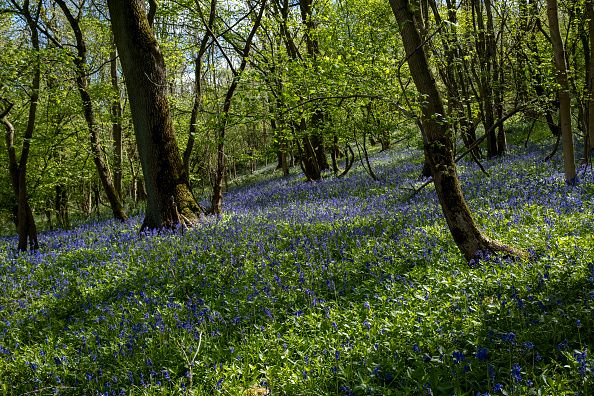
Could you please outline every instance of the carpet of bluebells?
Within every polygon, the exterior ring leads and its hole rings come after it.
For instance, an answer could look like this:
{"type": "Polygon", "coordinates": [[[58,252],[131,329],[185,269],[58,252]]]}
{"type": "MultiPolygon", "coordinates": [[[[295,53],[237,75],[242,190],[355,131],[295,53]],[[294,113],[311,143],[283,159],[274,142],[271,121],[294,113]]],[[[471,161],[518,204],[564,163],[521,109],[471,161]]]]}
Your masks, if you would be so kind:
{"type": "Polygon", "coordinates": [[[531,260],[514,261],[501,257],[487,257],[468,266],[455,246],[443,220],[432,185],[412,196],[421,167],[418,151],[387,151],[371,158],[380,181],[374,181],[359,167],[345,178],[305,184],[301,175],[271,178],[236,188],[226,195],[224,216],[207,218],[195,229],[138,236],[140,218],[124,224],[110,221],[41,234],[42,249],[35,253],[16,254],[14,238],[0,239],[0,395],[38,394],[43,395],[455,395],[594,395],[594,186],[592,169],[580,169],[581,183],[573,187],[564,185],[560,161],[542,162],[545,152],[534,147],[529,150],[515,148],[503,159],[484,162],[489,177],[468,162],[459,168],[464,191],[475,216],[488,235],[530,251],[531,260]]]}

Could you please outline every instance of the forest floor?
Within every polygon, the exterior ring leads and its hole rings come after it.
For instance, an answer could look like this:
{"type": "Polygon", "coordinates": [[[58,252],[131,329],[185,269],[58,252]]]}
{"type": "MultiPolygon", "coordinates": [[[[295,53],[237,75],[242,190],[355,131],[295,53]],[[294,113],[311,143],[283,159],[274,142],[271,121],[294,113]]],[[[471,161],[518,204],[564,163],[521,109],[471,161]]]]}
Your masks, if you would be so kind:
{"type": "Polygon", "coordinates": [[[125,224],[109,221],[85,225],[69,231],[44,232],[40,237],[42,247],[37,253],[16,254],[14,238],[0,238],[0,394],[129,395],[267,395],[538,395],[594,394],[594,179],[592,169],[582,169],[578,186],[565,186],[560,161],[543,162],[546,153],[538,147],[514,148],[505,158],[483,162],[490,176],[485,176],[474,164],[462,163],[459,169],[464,190],[475,217],[488,235],[532,252],[530,261],[512,262],[496,256],[468,266],[452,241],[431,185],[410,198],[410,187],[419,185],[419,151],[393,150],[373,155],[372,162],[380,181],[373,181],[359,166],[343,179],[330,178],[317,183],[306,183],[297,175],[270,178],[232,189],[225,197],[225,215],[206,219],[192,230],[138,236],[139,217],[125,224]]]}

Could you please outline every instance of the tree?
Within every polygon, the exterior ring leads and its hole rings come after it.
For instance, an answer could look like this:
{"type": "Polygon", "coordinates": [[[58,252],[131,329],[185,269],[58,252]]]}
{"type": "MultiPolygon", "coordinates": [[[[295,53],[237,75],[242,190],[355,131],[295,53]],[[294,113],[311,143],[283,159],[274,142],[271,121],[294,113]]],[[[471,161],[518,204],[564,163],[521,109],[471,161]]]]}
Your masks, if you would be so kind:
{"type": "Polygon", "coordinates": [[[147,17],[144,0],[108,0],[109,13],[111,17],[114,38],[120,58],[128,94],[139,154],[142,167],[147,195],[147,208],[141,230],[149,229],[172,228],[182,224],[188,226],[196,222],[203,211],[196,201],[191,191],[187,175],[184,170],[172,123],[167,96],[167,83],[164,59],[147,17]]]}
{"type": "Polygon", "coordinates": [[[4,100],[5,108],[0,110],[0,122],[6,128],[6,144],[8,153],[10,177],[17,205],[16,212],[16,221],[18,236],[18,250],[26,252],[28,243],[31,250],[37,250],[39,246],[35,221],[29,201],[27,189],[27,167],[33,134],[34,133],[39,96],[41,77],[39,33],[37,27],[40,11],[39,7],[35,12],[35,16],[31,14],[29,0],[25,0],[22,6],[13,1],[13,5],[24,19],[29,30],[31,41],[31,45],[34,51],[33,74],[30,89],[30,98],[27,124],[24,132],[20,158],[17,159],[16,148],[14,143],[15,137],[15,128],[7,117],[13,107],[12,103],[4,100]]]}
{"type": "Polygon", "coordinates": [[[588,23],[588,30],[590,42],[589,77],[587,86],[588,90],[587,94],[588,100],[588,120],[587,124],[588,132],[588,139],[587,155],[591,156],[594,149],[594,0],[587,0],[586,2],[588,23]]]}
{"type": "MultiPolygon", "coordinates": [[[[266,0],[263,0],[260,6],[260,9],[245,41],[243,48],[240,48],[229,41],[241,59],[239,67],[235,69],[232,63],[226,55],[225,57],[232,72],[232,80],[226,92],[216,132],[217,146],[217,163],[213,185],[213,192],[211,204],[211,212],[214,214],[220,214],[222,210],[223,190],[223,183],[226,171],[225,146],[225,135],[227,130],[233,96],[234,96],[241,78],[246,68],[253,40],[257,30],[259,28],[266,5],[266,0]]],[[[223,47],[218,48],[224,53],[223,47]]],[[[209,25],[206,25],[207,30],[209,25]]]]}
{"type": "Polygon", "coordinates": [[[573,184],[576,182],[576,172],[574,154],[573,138],[571,122],[571,100],[569,92],[569,85],[567,73],[568,66],[566,57],[564,44],[560,33],[558,17],[558,8],[556,0],[547,0],[547,13],[556,69],[556,76],[559,89],[558,95],[560,104],[560,116],[561,135],[563,150],[563,158],[565,178],[566,183],[573,184]]]}
{"type": "Polygon", "coordinates": [[[64,13],[74,33],[76,41],[76,54],[73,59],[76,75],[76,83],[81,99],[85,118],[89,132],[94,161],[98,175],[111,207],[114,217],[119,220],[123,221],[128,218],[124,210],[119,193],[115,187],[104,158],[95,119],[95,113],[91,97],[89,91],[89,73],[87,65],[87,48],[80,24],[80,16],[83,14],[79,12],[77,17],[74,16],[64,1],[65,0],[55,0],[64,13]]]}
{"type": "Polygon", "coordinates": [[[389,0],[398,24],[407,56],[407,60],[414,83],[421,96],[422,123],[425,136],[423,137],[425,155],[430,167],[435,187],[440,204],[450,231],[456,244],[467,260],[472,260],[484,252],[502,252],[514,255],[523,255],[519,250],[491,239],[483,234],[474,221],[463,195],[457,173],[453,152],[453,144],[451,136],[451,127],[445,117],[445,111],[441,97],[427,60],[423,41],[414,20],[411,10],[412,4],[407,0],[389,0]]]}

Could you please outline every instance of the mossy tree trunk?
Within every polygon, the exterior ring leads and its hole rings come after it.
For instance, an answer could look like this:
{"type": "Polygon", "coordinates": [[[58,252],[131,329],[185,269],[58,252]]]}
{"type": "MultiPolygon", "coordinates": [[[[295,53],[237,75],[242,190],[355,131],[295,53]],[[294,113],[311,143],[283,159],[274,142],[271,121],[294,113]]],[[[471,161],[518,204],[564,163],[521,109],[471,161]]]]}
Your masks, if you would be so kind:
{"type": "Polygon", "coordinates": [[[421,37],[414,21],[410,2],[406,0],[389,0],[399,26],[407,56],[409,68],[416,87],[422,99],[421,105],[422,113],[421,119],[424,132],[424,150],[432,175],[438,198],[448,226],[455,242],[467,260],[474,259],[484,252],[502,252],[515,255],[523,253],[515,249],[485,236],[475,223],[463,195],[457,173],[453,151],[452,133],[450,126],[444,117],[445,111],[436,83],[429,66],[421,37]]]}
{"type": "Polygon", "coordinates": [[[150,229],[173,228],[181,224],[189,225],[197,221],[203,210],[196,201],[190,189],[187,175],[184,170],[172,123],[167,96],[167,83],[164,59],[147,17],[144,1],[138,0],[109,0],[108,4],[114,38],[120,58],[128,93],[138,149],[142,167],[147,195],[147,206],[144,220],[141,230],[150,229]]]}

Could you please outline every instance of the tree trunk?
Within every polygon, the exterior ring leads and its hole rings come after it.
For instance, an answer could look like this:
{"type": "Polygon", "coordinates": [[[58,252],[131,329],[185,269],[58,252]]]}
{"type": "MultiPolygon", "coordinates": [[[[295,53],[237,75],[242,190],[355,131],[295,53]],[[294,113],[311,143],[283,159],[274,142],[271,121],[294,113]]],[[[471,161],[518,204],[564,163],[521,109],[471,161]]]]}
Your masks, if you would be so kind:
{"type": "Polygon", "coordinates": [[[144,176],[144,181],[148,197],[145,217],[141,230],[150,229],[173,228],[181,224],[189,225],[197,221],[203,211],[196,201],[190,189],[187,176],[184,171],[173,128],[167,96],[167,83],[164,59],[148,21],[144,2],[140,0],[109,0],[108,4],[115,42],[119,53],[128,93],[139,154],[144,176]]]}
{"type": "MultiPolygon", "coordinates": [[[[472,109],[468,92],[469,78],[462,64],[463,60],[460,55],[461,51],[458,40],[457,25],[458,25],[456,8],[449,0],[447,3],[448,11],[449,31],[445,34],[441,35],[441,43],[444,49],[445,57],[445,68],[439,72],[443,75],[447,87],[448,103],[452,110],[452,114],[455,120],[459,123],[461,136],[464,143],[465,147],[470,149],[473,157],[478,158],[482,156],[479,145],[475,144],[476,138],[476,128],[472,121],[472,109]]],[[[443,23],[439,9],[435,0],[432,0],[428,3],[433,11],[434,18],[438,26],[447,26],[443,23]]],[[[423,176],[429,177],[430,173],[428,165],[423,169],[423,176]]]]}
{"type": "Polygon", "coordinates": [[[122,134],[123,130],[122,123],[122,107],[120,98],[120,94],[119,78],[117,64],[117,51],[112,37],[112,50],[110,54],[110,68],[111,82],[114,96],[112,102],[111,108],[112,124],[112,132],[114,155],[114,189],[121,203],[123,199],[122,192],[123,156],[123,147],[122,134]]]}
{"type": "MultiPolygon", "coordinates": [[[[494,107],[496,114],[497,120],[502,120],[504,113],[504,105],[505,79],[504,64],[503,60],[505,55],[504,43],[505,43],[503,35],[506,30],[505,21],[505,17],[501,16],[500,37],[500,50],[497,54],[497,42],[493,25],[493,19],[490,2],[488,1],[488,12],[490,23],[490,35],[493,37],[491,42],[493,55],[493,73],[495,82],[494,93],[494,107]]],[[[507,150],[507,139],[504,124],[502,121],[497,129],[497,155],[502,156],[506,154],[507,150]]]]}
{"type": "Polygon", "coordinates": [[[60,185],[56,185],[55,190],[55,204],[56,218],[58,222],[59,227],[63,229],[69,229],[70,225],[68,207],[68,196],[64,186],[60,185]]]}
{"type": "MultiPolygon", "coordinates": [[[[534,76],[535,82],[534,88],[537,96],[541,98],[546,98],[547,106],[543,109],[547,125],[553,136],[560,136],[560,126],[554,121],[554,114],[558,111],[559,107],[555,100],[552,104],[548,99],[549,92],[545,91],[544,77],[540,67],[532,68],[530,60],[528,64],[530,68],[529,73],[534,76]]],[[[525,25],[527,29],[532,25],[532,29],[524,31],[527,37],[527,45],[537,65],[541,65],[542,61],[535,31],[540,23],[539,14],[537,7],[538,0],[528,0],[526,17],[527,21],[525,25]]]]}
{"type": "Polygon", "coordinates": [[[6,143],[9,160],[9,169],[13,190],[17,204],[16,213],[16,222],[18,237],[18,251],[27,251],[27,244],[31,250],[37,250],[39,246],[35,221],[28,199],[27,184],[27,168],[31,142],[35,126],[39,95],[41,76],[39,36],[37,26],[39,12],[34,19],[29,9],[30,1],[25,0],[20,11],[25,18],[31,37],[31,45],[36,55],[33,65],[33,74],[30,92],[30,101],[27,124],[24,134],[20,157],[17,162],[16,150],[14,143],[15,131],[13,126],[6,117],[12,108],[12,104],[9,103],[7,108],[0,113],[0,123],[6,127],[6,143]]]}
{"type": "Polygon", "coordinates": [[[82,103],[86,123],[89,131],[94,162],[100,180],[107,197],[114,216],[118,220],[125,221],[127,218],[119,196],[115,188],[104,157],[95,120],[95,115],[91,98],[89,91],[89,73],[87,66],[87,48],[80,25],[79,19],[74,17],[64,0],[56,0],[56,2],[62,10],[66,17],[74,33],[76,40],[76,47],[77,53],[73,60],[76,71],[76,83],[82,103]]]}
{"type": "Polygon", "coordinates": [[[248,61],[248,58],[251,48],[252,41],[261,22],[267,1],[263,0],[261,4],[259,12],[255,20],[251,30],[247,38],[243,49],[239,55],[241,56],[241,62],[239,67],[234,73],[232,82],[228,89],[225,97],[219,126],[217,136],[217,165],[215,173],[215,178],[213,186],[213,195],[211,203],[211,212],[219,215],[222,211],[223,187],[224,178],[226,171],[225,147],[224,145],[227,126],[232,100],[248,61]]]}
{"type": "Polygon", "coordinates": [[[496,157],[498,152],[496,130],[492,128],[495,121],[493,99],[493,82],[494,40],[492,28],[493,23],[490,2],[486,0],[484,3],[487,15],[487,27],[485,27],[483,16],[483,2],[480,0],[473,0],[473,11],[475,30],[477,51],[480,65],[479,88],[481,105],[481,111],[485,131],[488,131],[487,136],[487,157],[496,157]]]}
{"type": "Polygon", "coordinates": [[[203,103],[202,86],[202,72],[203,58],[207,48],[212,32],[216,15],[217,0],[211,0],[209,15],[205,33],[201,40],[199,49],[194,60],[195,71],[194,72],[194,94],[193,105],[190,118],[189,135],[187,144],[183,154],[183,163],[184,171],[189,179],[191,158],[196,139],[197,127],[196,129],[199,112],[202,110],[203,103]]]}
{"type": "Polygon", "coordinates": [[[547,13],[554,55],[555,64],[557,71],[556,75],[559,88],[560,116],[561,135],[562,139],[565,180],[567,184],[574,184],[576,181],[576,174],[572,128],[571,123],[571,100],[569,92],[569,87],[567,71],[568,68],[563,41],[560,32],[558,18],[558,9],[556,0],[547,0],[547,13]]]}
{"type": "MultiPolygon", "coordinates": [[[[318,69],[317,58],[319,54],[319,43],[315,35],[316,24],[313,18],[313,0],[300,0],[299,3],[304,31],[307,55],[311,59],[314,69],[318,69]]],[[[313,113],[309,127],[312,129],[308,139],[313,149],[319,170],[322,171],[330,169],[326,154],[323,135],[320,128],[326,117],[325,111],[319,107],[313,113]]]]}
{"type": "Polygon", "coordinates": [[[34,126],[39,86],[39,66],[36,66],[33,85],[29,115],[29,121],[23,144],[20,160],[17,163],[16,150],[14,146],[14,127],[6,117],[12,106],[11,106],[0,114],[0,122],[6,127],[6,140],[9,159],[9,168],[11,180],[16,202],[16,209],[15,224],[17,229],[18,239],[18,251],[27,251],[27,244],[31,250],[37,250],[39,246],[38,242],[36,225],[28,199],[26,179],[26,168],[29,148],[29,144],[34,126]]]}
{"type": "Polygon", "coordinates": [[[586,2],[588,21],[588,27],[590,42],[589,80],[588,83],[588,120],[587,124],[588,132],[589,156],[591,156],[594,149],[594,0],[589,0],[586,2]]]}
{"type": "Polygon", "coordinates": [[[504,245],[483,235],[475,223],[462,193],[457,173],[453,152],[453,145],[450,126],[443,117],[445,110],[435,81],[428,64],[422,40],[415,25],[408,0],[390,0],[391,7],[397,20],[407,56],[410,71],[414,82],[420,95],[427,99],[421,103],[422,115],[421,119],[425,135],[424,139],[424,150],[430,166],[437,195],[450,231],[456,244],[467,260],[475,259],[485,252],[503,252],[514,255],[523,254],[515,249],[504,245]]]}

